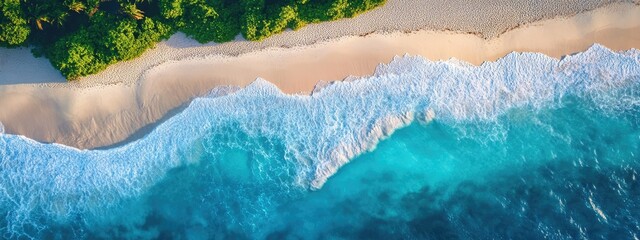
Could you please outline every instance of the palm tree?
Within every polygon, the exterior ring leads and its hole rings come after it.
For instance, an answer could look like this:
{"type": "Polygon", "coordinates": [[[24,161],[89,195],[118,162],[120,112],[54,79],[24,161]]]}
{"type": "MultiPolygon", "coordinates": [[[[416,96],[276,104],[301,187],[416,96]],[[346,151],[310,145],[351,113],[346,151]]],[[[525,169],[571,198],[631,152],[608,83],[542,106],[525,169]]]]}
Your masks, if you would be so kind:
{"type": "Polygon", "coordinates": [[[123,12],[133,18],[137,20],[140,20],[144,18],[144,13],[142,10],[138,9],[135,3],[131,4],[126,4],[123,6],[122,7],[123,12]]]}
{"type": "Polygon", "coordinates": [[[65,11],[61,11],[54,14],[51,19],[51,24],[56,24],[59,26],[63,26],[64,22],[65,22],[67,17],[68,17],[69,13],[65,11]]]}
{"type": "Polygon", "coordinates": [[[49,18],[46,16],[39,16],[41,17],[37,17],[35,20],[36,27],[40,30],[43,30],[43,28],[42,24],[45,22],[50,22],[49,18]]]}
{"type": "Polygon", "coordinates": [[[27,4],[27,10],[30,16],[36,16],[28,20],[33,23],[34,23],[39,30],[43,30],[44,23],[55,24],[62,26],[69,14],[66,9],[62,8],[54,2],[49,2],[46,4],[37,4],[25,2],[27,4]]]}
{"type": "Polygon", "coordinates": [[[101,2],[105,2],[109,0],[83,0],[85,1],[82,1],[86,3],[85,7],[88,9],[90,9],[87,13],[88,16],[91,17],[99,10],[100,4],[101,2]]]}
{"type": "Polygon", "coordinates": [[[35,20],[36,27],[40,30],[43,30],[43,23],[56,24],[59,26],[62,26],[68,15],[68,13],[66,12],[59,12],[57,13],[53,13],[49,15],[41,15],[33,20],[35,20]]]}
{"type": "Polygon", "coordinates": [[[82,11],[86,10],[86,7],[84,3],[77,1],[73,0],[71,1],[67,1],[67,3],[66,4],[69,9],[70,10],[75,12],[78,13],[82,11]]]}

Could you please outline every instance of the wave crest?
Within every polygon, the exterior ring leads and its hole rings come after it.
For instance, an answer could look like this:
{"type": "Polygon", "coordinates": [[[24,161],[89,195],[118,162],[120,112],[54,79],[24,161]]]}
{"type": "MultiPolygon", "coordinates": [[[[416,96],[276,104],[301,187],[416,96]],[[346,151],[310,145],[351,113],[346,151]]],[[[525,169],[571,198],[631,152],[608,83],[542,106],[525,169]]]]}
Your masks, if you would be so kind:
{"type": "MultiPolygon", "coordinates": [[[[122,201],[142,194],[161,179],[170,169],[196,161],[202,139],[209,134],[218,134],[231,125],[249,136],[276,140],[284,144],[284,160],[295,166],[295,185],[312,189],[321,188],[325,181],[352,158],[373,148],[385,136],[417,119],[428,121],[435,118],[444,121],[490,121],[511,108],[526,106],[537,108],[556,103],[567,94],[598,94],[634,84],[640,75],[640,51],[632,50],[621,53],[615,53],[598,44],[587,51],[559,60],[535,53],[512,53],[497,61],[475,66],[456,60],[435,62],[416,56],[396,57],[389,65],[380,65],[372,76],[348,82],[336,82],[314,92],[311,96],[287,95],[265,80],[259,79],[244,89],[225,89],[213,91],[210,96],[196,99],[181,113],[169,119],[144,138],[117,148],[105,150],[80,150],[56,144],[42,144],[24,137],[6,134],[0,136],[0,208],[7,213],[8,229],[17,232],[40,217],[68,222],[80,215],[98,220],[103,213],[119,205],[122,201]]],[[[241,140],[231,140],[236,145],[243,147],[241,140]]]]}

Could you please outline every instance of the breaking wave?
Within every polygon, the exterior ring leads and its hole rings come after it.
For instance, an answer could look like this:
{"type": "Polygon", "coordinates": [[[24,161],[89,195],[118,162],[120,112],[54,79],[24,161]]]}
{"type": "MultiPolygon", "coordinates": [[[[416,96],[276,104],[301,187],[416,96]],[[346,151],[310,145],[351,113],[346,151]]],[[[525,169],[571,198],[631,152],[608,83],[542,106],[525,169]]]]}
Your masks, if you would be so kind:
{"type": "Polygon", "coordinates": [[[45,228],[45,224],[63,224],[81,219],[84,223],[114,221],[108,213],[126,207],[126,202],[144,194],[161,180],[170,170],[198,163],[203,157],[222,156],[227,148],[243,149],[265,158],[274,157],[281,160],[257,167],[264,178],[294,193],[298,189],[318,189],[342,166],[364,152],[372,150],[378,142],[398,129],[415,121],[429,122],[433,119],[449,123],[491,122],[510,109],[526,106],[534,110],[559,104],[566,95],[590,97],[605,111],[640,105],[636,98],[625,98],[626,94],[616,95],[611,93],[625,89],[636,89],[640,72],[640,50],[616,53],[597,44],[588,50],[560,60],[536,53],[512,53],[497,61],[475,66],[456,60],[433,62],[418,56],[396,57],[389,65],[380,65],[372,76],[345,82],[335,82],[308,96],[284,94],[270,82],[260,79],[244,89],[226,88],[213,91],[210,96],[195,99],[183,112],[169,119],[143,138],[120,147],[103,150],[81,150],[57,144],[42,144],[22,136],[0,134],[0,212],[4,213],[4,237],[11,237],[45,228]],[[252,143],[247,139],[259,139],[269,147],[252,143]]]}

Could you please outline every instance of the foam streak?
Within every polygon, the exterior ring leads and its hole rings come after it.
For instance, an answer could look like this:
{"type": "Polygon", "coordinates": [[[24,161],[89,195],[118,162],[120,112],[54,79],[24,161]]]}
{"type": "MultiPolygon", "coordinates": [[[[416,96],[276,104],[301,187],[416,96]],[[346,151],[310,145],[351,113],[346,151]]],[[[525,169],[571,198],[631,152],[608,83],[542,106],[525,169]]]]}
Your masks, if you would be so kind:
{"type": "MultiPolygon", "coordinates": [[[[226,135],[222,129],[232,125],[250,136],[277,140],[285,145],[285,160],[296,165],[297,183],[299,187],[315,189],[322,187],[325,181],[352,158],[375,147],[379,140],[415,120],[437,118],[444,121],[490,121],[511,108],[527,105],[535,108],[552,104],[568,94],[596,94],[622,88],[631,84],[640,74],[640,51],[634,50],[623,53],[614,53],[598,44],[585,52],[558,60],[540,54],[526,53],[513,53],[496,62],[485,63],[478,68],[459,61],[433,62],[420,57],[397,58],[388,65],[380,66],[373,76],[349,82],[335,82],[310,96],[286,95],[272,84],[260,79],[245,89],[212,93],[211,97],[195,99],[183,112],[168,120],[144,138],[117,148],[105,150],[80,150],[56,144],[42,144],[24,137],[6,134],[0,135],[0,208],[7,213],[8,229],[18,229],[39,216],[62,222],[81,216],[88,219],[97,218],[117,205],[120,201],[140,195],[162,178],[168,170],[195,161],[201,139],[210,134],[226,135]]],[[[242,147],[242,141],[230,139],[232,143],[242,147]]]]}

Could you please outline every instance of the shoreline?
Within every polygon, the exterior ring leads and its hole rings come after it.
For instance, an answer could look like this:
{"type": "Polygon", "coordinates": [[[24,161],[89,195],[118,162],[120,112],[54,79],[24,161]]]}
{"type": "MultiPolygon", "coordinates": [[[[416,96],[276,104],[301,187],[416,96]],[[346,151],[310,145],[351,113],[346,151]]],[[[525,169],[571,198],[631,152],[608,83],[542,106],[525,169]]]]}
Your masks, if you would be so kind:
{"type": "MultiPolygon", "coordinates": [[[[538,52],[557,58],[585,50],[596,42],[616,51],[640,47],[640,5],[628,3],[611,5],[575,15],[534,22],[508,31],[495,38],[486,39],[478,35],[455,32],[425,30],[387,33],[372,33],[361,36],[348,36],[304,46],[283,47],[269,47],[231,57],[222,54],[214,55],[198,53],[204,46],[189,48],[192,55],[174,60],[168,60],[144,69],[144,73],[127,72],[126,79],[116,79],[122,75],[114,74],[128,70],[116,67],[78,84],[41,83],[36,81],[19,84],[0,85],[0,119],[7,133],[23,135],[43,142],[54,142],[79,148],[107,148],[124,144],[145,134],[157,124],[185,106],[195,97],[204,95],[215,87],[229,85],[244,87],[260,77],[270,81],[289,94],[309,94],[318,82],[340,80],[350,76],[369,76],[379,64],[391,61],[394,56],[408,54],[421,56],[434,61],[455,58],[478,65],[485,61],[494,61],[511,52],[538,52]],[[107,75],[111,77],[98,85],[96,78],[107,75]]],[[[182,36],[176,36],[132,62],[142,62],[152,54],[171,54],[165,51],[172,44],[189,42],[182,36]]],[[[33,58],[35,62],[46,60],[33,58]]]]}

